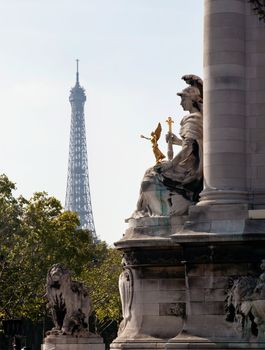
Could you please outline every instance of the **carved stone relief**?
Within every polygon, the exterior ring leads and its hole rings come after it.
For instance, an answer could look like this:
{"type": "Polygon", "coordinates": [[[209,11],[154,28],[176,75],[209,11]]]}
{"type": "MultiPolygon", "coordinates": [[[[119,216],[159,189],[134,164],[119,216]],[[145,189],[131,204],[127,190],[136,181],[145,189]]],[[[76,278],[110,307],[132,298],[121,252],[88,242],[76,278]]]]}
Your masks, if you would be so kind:
{"type": "Polygon", "coordinates": [[[247,276],[239,277],[233,281],[232,286],[227,292],[226,305],[227,315],[226,320],[235,324],[237,330],[241,333],[242,337],[248,339],[254,336],[261,340],[265,339],[265,260],[262,260],[261,266],[262,273],[259,277],[247,276]]]}
{"type": "Polygon", "coordinates": [[[123,272],[120,274],[119,279],[119,290],[121,299],[123,320],[120,325],[118,333],[121,334],[125,328],[128,322],[131,318],[131,309],[133,298],[133,275],[131,269],[127,268],[125,268],[123,272]]]}

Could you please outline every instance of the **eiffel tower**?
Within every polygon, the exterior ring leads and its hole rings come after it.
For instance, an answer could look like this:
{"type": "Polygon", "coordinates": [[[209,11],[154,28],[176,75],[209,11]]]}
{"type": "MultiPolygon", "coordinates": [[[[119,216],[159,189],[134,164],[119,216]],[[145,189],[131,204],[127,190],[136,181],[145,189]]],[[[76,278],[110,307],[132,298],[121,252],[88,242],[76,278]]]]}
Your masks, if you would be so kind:
{"type": "Polygon", "coordinates": [[[65,206],[65,210],[76,212],[78,214],[80,222],[80,228],[89,230],[92,234],[94,241],[98,241],[97,235],[96,235],[92,209],[89,182],[88,164],[87,157],[86,134],[85,124],[84,105],[86,100],[85,89],[79,85],[79,70],[78,68],[79,60],[76,60],[77,64],[76,79],[76,84],[71,90],[69,99],[72,111],[71,116],[70,142],[69,149],[68,172],[65,206]]]}

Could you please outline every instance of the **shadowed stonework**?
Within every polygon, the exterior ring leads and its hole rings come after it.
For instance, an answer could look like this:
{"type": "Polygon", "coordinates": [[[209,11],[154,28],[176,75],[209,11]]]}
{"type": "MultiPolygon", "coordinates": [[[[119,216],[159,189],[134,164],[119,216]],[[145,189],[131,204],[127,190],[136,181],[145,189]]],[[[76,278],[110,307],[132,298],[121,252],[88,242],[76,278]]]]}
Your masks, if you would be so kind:
{"type": "Polygon", "coordinates": [[[169,131],[167,138],[168,143],[181,145],[181,151],[174,156],[169,152],[168,161],[163,160],[146,171],[140,190],[140,195],[136,210],[128,220],[128,227],[122,239],[116,243],[116,247],[124,252],[123,266],[124,270],[120,280],[120,287],[124,319],[117,338],[111,345],[112,349],[265,349],[265,346],[265,169],[265,23],[259,19],[248,0],[205,0],[204,43],[204,68],[203,87],[198,85],[194,75],[186,75],[193,79],[184,79],[190,86],[179,93],[185,113],[180,126],[179,137],[169,131]],[[203,178],[203,187],[199,184],[203,178]]]}
{"type": "Polygon", "coordinates": [[[264,20],[265,22],[265,1],[263,0],[249,0],[249,1],[252,5],[253,12],[255,12],[260,20],[264,20]]]}

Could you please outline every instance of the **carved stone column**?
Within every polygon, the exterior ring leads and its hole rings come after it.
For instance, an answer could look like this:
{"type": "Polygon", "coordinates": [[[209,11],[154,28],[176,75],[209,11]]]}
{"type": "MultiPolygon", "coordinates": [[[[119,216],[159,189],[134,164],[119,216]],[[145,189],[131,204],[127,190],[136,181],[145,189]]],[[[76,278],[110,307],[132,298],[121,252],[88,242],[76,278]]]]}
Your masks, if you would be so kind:
{"type": "Polygon", "coordinates": [[[201,201],[199,205],[210,204],[247,203],[245,140],[246,131],[245,126],[246,121],[245,104],[245,19],[246,0],[205,0],[204,45],[204,166],[205,188],[201,195],[201,201]]]}

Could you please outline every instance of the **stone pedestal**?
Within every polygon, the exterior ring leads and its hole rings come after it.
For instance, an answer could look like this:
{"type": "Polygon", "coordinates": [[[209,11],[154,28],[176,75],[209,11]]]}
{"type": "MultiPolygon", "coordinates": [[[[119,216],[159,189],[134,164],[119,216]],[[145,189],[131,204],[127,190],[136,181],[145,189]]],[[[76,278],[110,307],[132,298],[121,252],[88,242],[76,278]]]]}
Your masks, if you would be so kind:
{"type": "Polygon", "coordinates": [[[161,339],[151,338],[152,337],[147,337],[142,339],[136,340],[127,340],[127,341],[120,339],[115,340],[111,345],[111,349],[120,350],[133,350],[131,349],[148,350],[165,349],[166,342],[161,339]]]}
{"type": "MultiPolygon", "coordinates": [[[[261,234],[209,234],[185,233],[181,235],[174,235],[173,239],[177,241],[182,247],[185,261],[186,293],[186,318],[183,330],[175,339],[171,339],[169,347],[173,348],[173,344],[176,340],[176,345],[180,342],[187,341],[187,335],[191,338],[187,343],[198,343],[205,342],[219,343],[218,347],[223,348],[221,344],[240,343],[241,347],[247,348],[259,346],[265,342],[263,327],[255,332],[250,326],[245,328],[247,320],[243,321],[243,310],[242,313],[242,324],[231,317],[230,310],[231,304],[229,303],[232,287],[239,278],[257,278],[261,275],[260,262],[263,260],[265,251],[265,233],[261,234]],[[198,342],[199,337],[203,339],[198,342]]],[[[252,300],[253,296],[242,293],[239,297],[240,301],[252,300]]],[[[259,296],[264,305],[261,307],[265,308],[265,299],[261,296],[259,296]]],[[[244,288],[250,288],[246,281],[244,288]]],[[[176,348],[182,348],[177,345],[176,348]]],[[[265,325],[265,318],[263,322],[265,325]]]]}
{"type": "Polygon", "coordinates": [[[151,217],[132,221],[123,239],[116,243],[116,247],[124,252],[124,268],[127,273],[123,283],[131,288],[123,296],[123,304],[127,306],[125,317],[117,339],[111,345],[112,350],[121,349],[202,349],[265,349],[265,262],[261,263],[265,258],[265,105],[265,24],[251,12],[251,4],[245,0],[205,0],[203,112],[203,139],[204,189],[200,195],[200,202],[195,206],[190,206],[188,217],[151,217]]]}
{"type": "Polygon", "coordinates": [[[170,340],[166,345],[166,349],[187,350],[185,349],[204,350],[213,349],[218,350],[231,349],[229,350],[243,349],[247,350],[258,349],[265,349],[265,342],[255,343],[244,343],[240,341],[236,342],[215,341],[213,342],[206,339],[201,339],[194,337],[183,337],[182,339],[178,339],[170,340]]]}
{"type": "MultiPolygon", "coordinates": [[[[174,337],[183,327],[183,316],[185,312],[185,273],[183,264],[181,263],[182,257],[182,252],[179,245],[173,243],[169,237],[172,229],[172,222],[174,227],[178,227],[180,221],[162,217],[140,219],[137,226],[137,220],[132,220],[129,228],[125,234],[123,239],[117,243],[117,247],[123,250],[124,256],[125,271],[129,272],[126,276],[130,276],[132,289],[130,298],[131,302],[127,319],[121,324],[118,337],[111,345],[111,349],[164,349],[167,339],[174,337]],[[141,226],[141,224],[148,222],[149,225],[141,226]]],[[[122,296],[123,302],[126,303],[126,297],[122,296]]]]}
{"type": "MultiPolygon", "coordinates": [[[[257,220],[251,220],[246,226],[245,216],[247,212],[245,204],[238,208],[230,208],[230,214],[237,220],[243,222],[237,232],[217,232],[217,222],[215,232],[198,232],[185,229],[181,232],[173,234],[168,229],[168,236],[165,235],[165,227],[152,225],[141,228],[141,234],[138,227],[129,228],[123,239],[115,245],[124,252],[124,259],[125,269],[130,271],[132,291],[129,316],[121,326],[118,338],[111,345],[111,349],[196,349],[262,349],[265,344],[265,334],[262,326],[257,324],[254,331],[250,325],[246,326],[231,318],[228,297],[234,282],[241,278],[250,277],[254,280],[262,276],[261,262],[265,257],[265,226],[259,226],[257,220]],[[248,232],[243,231],[248,225],[248,232]],[[163,238],[158,234],[163,233],[163,238]]],[[[216,205],[213,210],[205,213],[205,221],[220,217],[220,210],[216,205]]],[[[153,223],[167,222],[166,218],[154,218],[153,223]]],[[[265,293],[264,301],[260,300],[265,313],[265,293]]],[[[231,227],[235,229],[235,225],[232,220],[231,227]]],[[[225,228],[223,221],[220,225],[225,228]]]]}
{"type": "Polygon", "coordinates": [[[67,335],[47,335],[49,336],[45,337],[44,342],[42,346],[42,350],[105,350],[105,346],[102,338],[96,335],[92,335],[88,337],[75,337],[67,335]]]}

